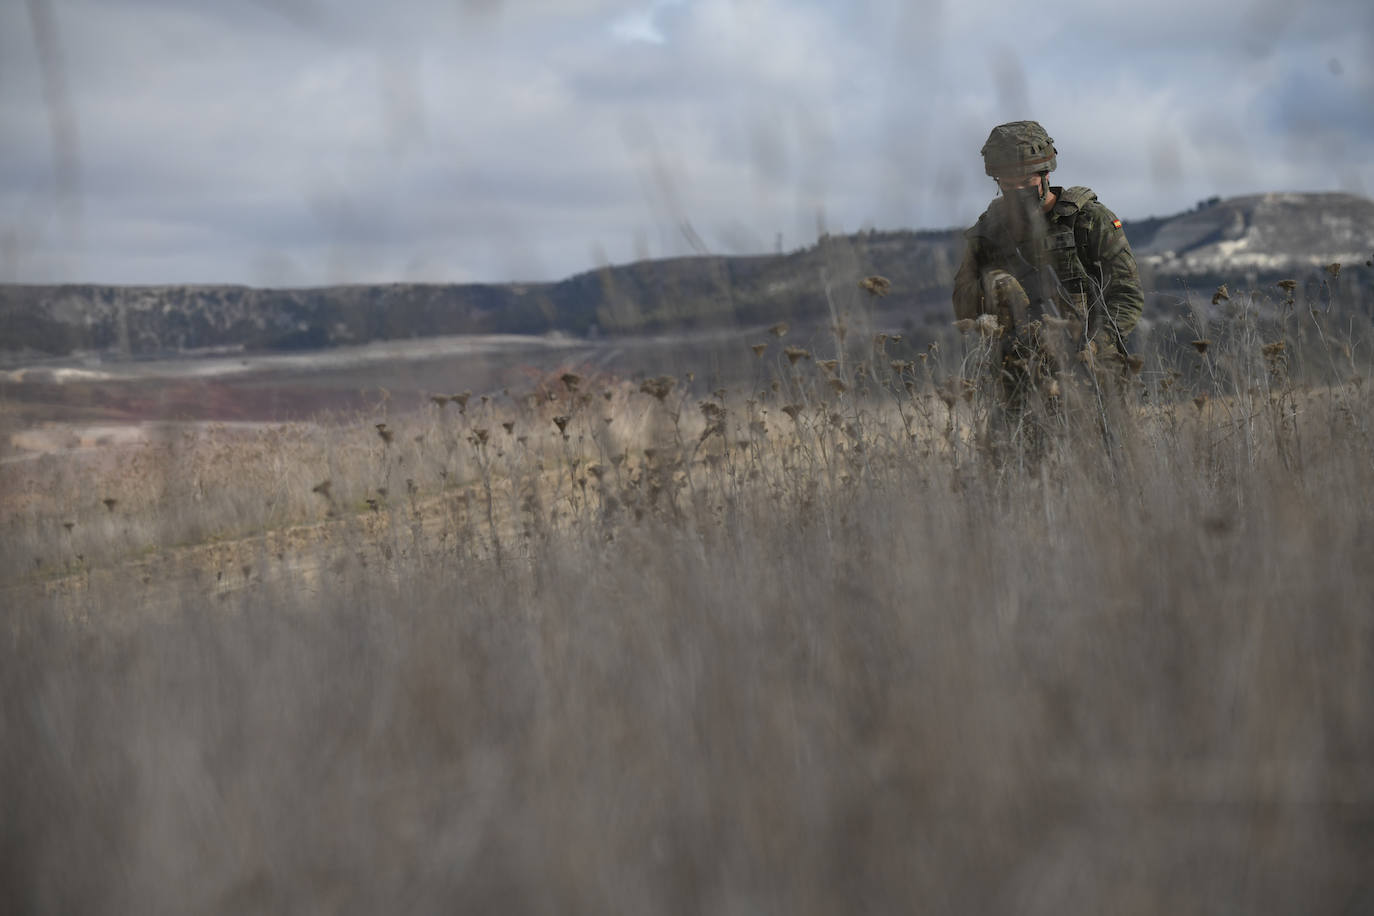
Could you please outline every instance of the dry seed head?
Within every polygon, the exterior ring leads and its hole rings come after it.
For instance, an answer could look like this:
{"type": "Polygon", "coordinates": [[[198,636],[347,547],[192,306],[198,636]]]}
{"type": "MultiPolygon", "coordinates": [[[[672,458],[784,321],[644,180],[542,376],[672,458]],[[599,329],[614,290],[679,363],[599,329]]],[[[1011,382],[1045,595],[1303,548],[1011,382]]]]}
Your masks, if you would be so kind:
{"type": "Polygon", "coordinates": [[[460,410],[464,410],[471,396],[470,391],[465,391],[458,394],[450,395],[450,400],[458,404],[460,410]]]}
{"type": "Polygon", "coordinates": [[[332,479],[326,479],[312,487],[312,492],[328,498],[331,496],[332,479]]]}
{"type": "Polygon", "coordinates": [[[816,364],[828,372],[833,372],[839,366],[839,361],[835,359],[818,360],[816,364]]]}
{"type": "Polygon", "coordinates": [[[888,295],[891,290],[891,283],[887,278],[877,275],[873,275],[860,280],[858,285],[874,297],[882,297],[888,295]]]}
{"type": "Polygon", "coordinates": [[[844,393],[847,389],[847,387],[843,381],[837,378],[829,378],[828,382],[832,388],[838,393],[844,393]]]}
{"type": "Polygon", "coordinates": [[[566,415],[559,415],[552,418],[555,425],[556,425],[560,432],[565,432],[567,425],[571,418],[566,415]]]}
{"type": "Polygon", "coordinates": [[[975,323],[981,336],[985,338],[991,338],[999,336],[1002,331],[1001,325],[996,317],[990,314],[985,313],[978,316],[975,323]]]}
{"type": "Polygon", "coordinates": [[[108,511],[112,511],[117,504],[118,500],[112,497],[105,497],[102,501],[108,511]]]}
{"type": "Polygon", "coordinates": [[[761,358],[767,348],[767,343],[757,343],[750,346],[753,352],[754,352],[755,356],[761,358]]]}
{"type": "Polygon", "coordinates": [[[1296,280],[1292,279],[1285,279],[1277,282],[1276,286],[1283,290],[1291,295],[1298,285],[1296,280]]]}
{"type": "Polygon", "coordinates": [[[788,359],[790,364],[794,365],[799,360],[804,358],[808,359],[812,358],[810,352],[805,349],[797,347],[787,347],[784,352],[788,359]]]}
{"type": "Polygon", "coordinates": [[[780,322],[769,328],[769,333],[776,337],[782,337],[788,332],[789,328],[788,324],[785,322],[780,322]]]}
{"type": "Polygon", "coordinates": [[[75,526],[75,521],[64,521],[62,524],[64,528],[67,532],[71,532],[75,526]]]}
{"type": "Polygon", "coordinates": [[[795,404],[787,404],[780,409],[791,418],[794,422],[798,421],[800,415],[802,411],[802,406],[795,404]]]}
{"type": "Polygon", "coordinates": [[[514,421],[504,421],[502,425],[507,434],[513,434],[513,429],[515,424],[514,421]]]}
{"type": "Polygon", "coordinates": [[[429,398],[434,404],[442,408],[449,402],[450,398],[444,395],[433,395],[429,398]]]}
{"type": "Polygon", "coordinates": [[[475,438],[477,444],[485,445],[488,441],[489,437],[489,431],[485,428],[478,428],[473,431],[474,440],[475,438]]]}
{"type": "Polygon", "coordinates": [[[1199,354],[1206,354],[1211,341],[1207,339],[1197,339],[1192,341],[1192,345],[1199,354]]]}
{"type": "Polygon", "coordinates": [[[1226,284],[1218,286],[1212,297],[1211,303],[1216,306],[1220,301],[1229,301],[1230,297],[1226,284]]]}
{"type": "Polygon", "coordinates": [[[1197,396],[1192,400],[1195,406],[1200,412],[1205,406],[1210,398],[1204,393],[1197,396]]]}
{"type": "Polygon", "coordinates": [[[967,333],[971,331],[975,328],[976,324],[974,320],[965,318],[966,319],[960,319],[954,322],[954,326],[962,333],[967,333]]]}
{"type": "Polygon", "coordinates": [[[566,372],[560,376],[560,379],[570,392],[575,392],[578,386],[582,380],[581,376],[571,372],[566,372]]]}
{"type": "Polygon", "coordinates": [[[676,385],[675,377],[665,375],[643,381],[639,390],[654,397],[659,401],[663,401],[676,385]]]}
{"type": "Polygon", "coordinates": [[[1333,262],[1325,266],[1325,269],[1330,276],[1334,279],[1339,277],[1340,271],[1342,266],[1340,262],[1333,262]]]}

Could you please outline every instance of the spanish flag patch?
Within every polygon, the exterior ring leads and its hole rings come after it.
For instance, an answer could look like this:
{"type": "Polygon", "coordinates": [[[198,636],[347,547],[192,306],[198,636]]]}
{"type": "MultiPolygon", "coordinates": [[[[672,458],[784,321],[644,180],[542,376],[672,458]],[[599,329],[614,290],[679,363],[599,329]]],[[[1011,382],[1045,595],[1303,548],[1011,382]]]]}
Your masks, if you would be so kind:
{"type": "Polygon", "coordinates": [[[1118,219],[1113,219],[1112,224],[1113,228],[1118,229],[1122,228],[1122,222],[1118,219]]]}

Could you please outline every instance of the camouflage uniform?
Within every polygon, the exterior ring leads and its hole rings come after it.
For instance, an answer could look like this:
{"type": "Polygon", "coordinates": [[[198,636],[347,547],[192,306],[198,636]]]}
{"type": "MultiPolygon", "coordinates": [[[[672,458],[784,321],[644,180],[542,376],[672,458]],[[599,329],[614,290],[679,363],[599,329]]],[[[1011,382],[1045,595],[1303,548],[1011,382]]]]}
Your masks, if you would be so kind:
{"type": "Polygon", "coordinates": [[[1055,378],[1070,370],[1085,370],[1099,398],[1127,365],[1125,339],[1141,317],[1143,298],[1137,267],[1121,223],[1087,187],[1048,186],[1047,175],[1058,165],[1053,140],[1036,121],[1018,121],[996,126],[981,150],[987,174],[997,180],[1003,190],[966,234],[966,251],[955,277],[953,300],[956,319],[975,319],[986,313],[997,317],[1001,330],[1001,359],[994,376],[1001,392],[989,416],[989,445],[1018,442],[1037,453],[1045,444],[1045,418],[1065,416],[1064,389],[1055,378]],[[1053,205],[1045,211],[1050,191],[1055,195],[1053,205]]]}
{"type": "Polygon", "coordinates": [[[1051,300],[1063,318],[1078,318],[1103,352],[1112,347],[1125,353],[1124,339],[1136,325],[1143,309],[1143,294],[1135,261],[1120,221],[1087,187],[1050,187],[1058,200],[1044,218],[1044,228],[1016,234],[1007,213],[1011,205],[1007,198],[997,198],[966,233],[966,250],[954,282],[953,302],[956,318],[975,318],[982,313],[998,314],[997,303],[985,302],[984,278],[989,270],[1003,270],[1020,281],[1031,301],[1031,320],[1038,318],[1051,300]]]}

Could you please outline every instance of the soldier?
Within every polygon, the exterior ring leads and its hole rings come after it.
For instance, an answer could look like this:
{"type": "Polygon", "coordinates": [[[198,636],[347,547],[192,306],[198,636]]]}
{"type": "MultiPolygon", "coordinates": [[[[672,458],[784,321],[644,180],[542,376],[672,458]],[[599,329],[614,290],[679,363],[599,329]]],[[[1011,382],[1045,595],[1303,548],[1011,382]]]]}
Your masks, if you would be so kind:
{"type": "Polygon", "coordinates": [[[1003,330],[1005,361],[1020,368],[1006,377],[1013,388],[1020,388],[1030,377],[1024,367],[1039,353],[1043,373],[1062,368],[1053,357],[1045,356],[1043,328],[1050,323],[1066,328],[1085,361],[1123,360],[1127,352],[1125,339],[1140,318],[1144,302],[1136,264],[1120,220],[1087,187],[1050,186],[1046,177],[1057,165],[1054,143],[1038,121],[1019,121],[995,126],[981,151],[986,173],[995,180],[1001,193],[966,233],[966,251],[955,278],[953,300],[956,319],[974,319],[985,313],[997,316],[1003,330]]]}

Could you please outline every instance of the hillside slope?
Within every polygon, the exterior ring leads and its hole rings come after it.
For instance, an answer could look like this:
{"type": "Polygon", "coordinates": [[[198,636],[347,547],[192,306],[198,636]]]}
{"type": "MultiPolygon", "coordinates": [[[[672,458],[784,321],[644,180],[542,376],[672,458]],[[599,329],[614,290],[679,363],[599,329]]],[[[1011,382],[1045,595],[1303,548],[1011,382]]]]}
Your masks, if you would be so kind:
{"type": "MultiPolygon", "coordinates": [[[[819,319],[853,308],[861,296],[856,281],[872,273],[889,278],[893,294],[883,301],[884,318],[905,325],[944,321],[948,316],[949,291],[963,245],[961,231],[954,230],[869,232],[823,238],[814,246],[785,255],[686,257],[603,267],[550,284],[399,284],[286,289],[213,286],[0,285],[0,355],[13,359],[96,350],[133,357],[214,347],[255,351],[313,349],[391,339],[461,334],[522,333],[622,334],[819,319]]],[[[1265,288],[1292,274],[1311,295],[1330,294],[1323,266],[1337,261],[1347,266],[1340,280],[1350,301],[1366,304],[1374,300],[1374,275],[1365,264],[1374,253],[1374,201],[1347,193],[1276,193],[1215,200],[1178,215],[1127,223],[1154,309],[1228,282],[1233,290],[1265,288]]]]}

